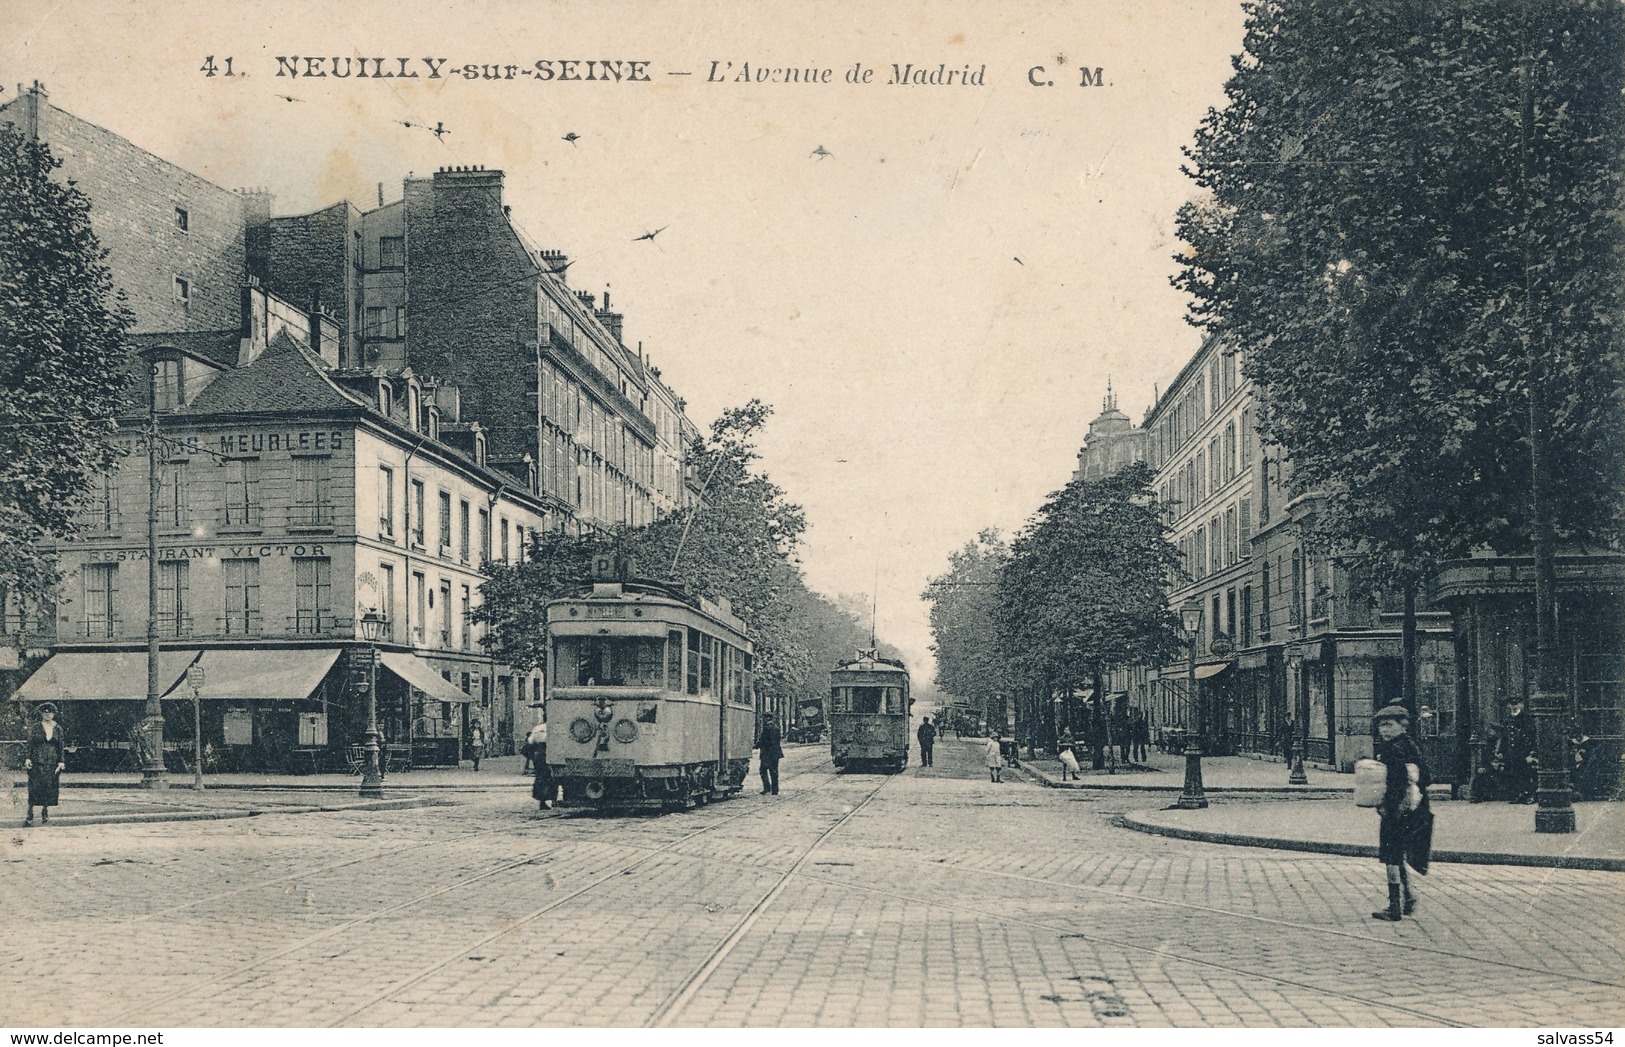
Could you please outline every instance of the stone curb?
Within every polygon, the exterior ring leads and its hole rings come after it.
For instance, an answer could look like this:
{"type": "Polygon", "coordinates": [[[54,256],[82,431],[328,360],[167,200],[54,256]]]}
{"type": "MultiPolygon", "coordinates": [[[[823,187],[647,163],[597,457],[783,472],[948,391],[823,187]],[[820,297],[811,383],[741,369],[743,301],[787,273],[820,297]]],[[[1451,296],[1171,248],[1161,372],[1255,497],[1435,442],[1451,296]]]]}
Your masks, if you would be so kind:
{"type": "MultiPolygon", "coordinates": [[[[1184,840],[1355,857],[1376,858],[1377,846],[1371,845],[1275,838],[1239,833],[1193,829],[1159,824],[1138,818],[1131,814],[1122,814],[1113,819],[1113,824],[1134,831],[1184,840]]],[[[1538,855],[1434,849],[1431,861],[1439,863],[1536,867],[1588,871],[1625,871],[1625,859],[1580,856],[1538,855]]]]}
{"type": "MultiPolygon", "coordinates": [[[[1046,772],[1022,764],[1020,769],[1039,784],[1052,788],[1063,789],[1168,793],[1177,794],[1183,792],[1183,783],[1165,785],[1159,784],[1067,781],[1061,782],[1046,772]]],[[[1254,794],[1287,797],[1301,796],[1316,799],[1347,796],[1353,792],[1352,786],[1223,786],[1205,785],[1204,793],[1254,794]]]]}
{"type": "Polygon", "coordinates": [[[278,814],[332,813],[350,811],[386,811],[444,805],[448,800],[404,798],[396,800],[370,801],[351,804],[309,805],[268,808],[236,808],[212,811],[201,810],[77,816],[62,815],[35,828],[64,827],[111,824],[152,824],[156,823],[230,820],[278,814]]]}

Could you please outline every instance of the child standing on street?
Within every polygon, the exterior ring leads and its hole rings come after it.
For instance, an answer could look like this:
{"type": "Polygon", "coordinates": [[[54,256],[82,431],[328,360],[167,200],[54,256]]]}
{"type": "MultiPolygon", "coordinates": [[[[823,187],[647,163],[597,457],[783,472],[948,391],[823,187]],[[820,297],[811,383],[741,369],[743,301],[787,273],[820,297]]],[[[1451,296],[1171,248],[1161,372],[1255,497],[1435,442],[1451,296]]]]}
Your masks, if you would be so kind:
{"type": "Polygon", "coordinates": [[[1409,713],[1402,705],[1390,705],[1382,708],[1373,717],[1379,738],[1373,757],[1384,765],[1386,772],[1386,790],[1378,809],[1380,817],[1378,858],[1386,867],[1388,887],[1388,908],[1371,913],[1373,919],[1396,922],[1413,912],[1417,901],[1410,889],[1405,865],[1408,857],[1418,872],[1425,873],[1430,855],[1432,817],[1427,798],[1430,773],[1417,744],[1407,733],[1409,713]]]}
{"type": "Polygon", "coordinates": [[[985,752],[986,765],[990,774],[990,781],[997,783],[1001,781],[1001,773],[1004,763],[1000,738],[997,732],[993,732],[988,741],[985,752]]]}

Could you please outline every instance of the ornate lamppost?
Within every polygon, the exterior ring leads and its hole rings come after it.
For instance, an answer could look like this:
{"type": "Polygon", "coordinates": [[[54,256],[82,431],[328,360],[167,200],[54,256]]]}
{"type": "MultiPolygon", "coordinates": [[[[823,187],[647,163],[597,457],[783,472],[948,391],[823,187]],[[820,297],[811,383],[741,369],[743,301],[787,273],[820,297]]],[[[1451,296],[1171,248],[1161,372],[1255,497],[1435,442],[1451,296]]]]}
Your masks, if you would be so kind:
{"type": "Polygon", "coordinates": [[[379,730],[377,720],[376,665],[378,656],[377,643],[384,633],[388,618],[374,608],[370,608],[360,617],[359,626],[362,637],[368,644],[367,724],[364,741],[364,763],[360,791],[361,797],[376,798],[382,797],[383,778],[380,760],[379,730]]]}
{"type": "Polygon", "coordinates": [[[1181,622],[1187,642],[1187,699],[1196,705],[1196,731],[1188,734],[1184,754],[1186,762],[1184,788],[1175,806],[1181,809],[1202,809],[1208,806],[1203,787],[1201,763],[1202,748],[1205,731],[1205,717],[1202,704],[1197,697],[1195,674],[1196,648],[1203,618],[1202,603],[1193,597],[1180,607],[1181,622]]]}
{"type": "Polygon", "coordinates": [[[1291,768],[1289,774],[1289,784],[1306,785],[1308,781],[1303,761],[1304,750],[1306,746],[1304,735],[1307,729],[1307,718],[1301,705],[1303,654],[1295,650],[1287,654],[1287,669],[1290,683],[1292,718],[1292,731],[1290,741],[1291,768]]]}

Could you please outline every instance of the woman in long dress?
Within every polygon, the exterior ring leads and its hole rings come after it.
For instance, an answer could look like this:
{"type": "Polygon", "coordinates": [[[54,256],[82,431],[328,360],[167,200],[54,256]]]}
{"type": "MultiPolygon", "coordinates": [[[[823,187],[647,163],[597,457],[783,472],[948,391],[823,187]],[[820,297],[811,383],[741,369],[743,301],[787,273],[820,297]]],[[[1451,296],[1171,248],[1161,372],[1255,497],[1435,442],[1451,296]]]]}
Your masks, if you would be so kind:
{"type": "Polygon", "coordinates": [[[54,705],[46,703],[38,707],[39,721],[30,728],[25,755],[24,766],[28,774],[28,808],[24,826],[32,826],[35,806],[41,808],[41,823],[48,823],[49,808],[58,805],[60,773],[64,770],[65,736],[62,727],[55,722],[56,709],[54,705]]]}

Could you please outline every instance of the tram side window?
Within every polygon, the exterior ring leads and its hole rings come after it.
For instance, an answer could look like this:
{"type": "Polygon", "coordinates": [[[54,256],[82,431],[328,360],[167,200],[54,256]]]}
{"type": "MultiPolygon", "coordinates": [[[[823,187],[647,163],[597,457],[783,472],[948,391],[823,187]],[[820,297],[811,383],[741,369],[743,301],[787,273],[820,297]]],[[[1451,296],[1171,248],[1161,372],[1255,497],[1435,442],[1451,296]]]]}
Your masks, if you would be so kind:
{"type": "Polygon", "coordinates": [[[700,694],[700,675],[699,658],[700,634],[695,630],[691,628],[686,630],[687,634],[687,666],[686,689],[688,694],[695,695],[700,694]]]}
{"type": "Polygon", "coordinates": [[[660,639],[644,637],[562,637],[557,640],[558,681],[567,686],[661,686],[664,655],[660,639]]]}
{"type": "Polygon", "coordinates": [[[845,713],[850,712],[850,693],[848,689],[836,686],[831,686],[830,693],[829,713],[845,713]]]}
{"type": "Polygon", "coordinates": [[[699,685],[701,693],[714,696],[717,694],[716,680],[714,670],[714,649],[715,641],[711,636],[701,633],[699,643],[700,677],[699,685]]]}
{"type": "Polygon", "coordinates": [[[669,631],[666,646],[666,689],[680,692],[683,688],[682,654],[684,646],[683,630],[677,629],[669,631]]]}

